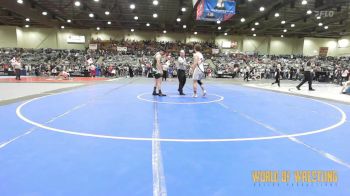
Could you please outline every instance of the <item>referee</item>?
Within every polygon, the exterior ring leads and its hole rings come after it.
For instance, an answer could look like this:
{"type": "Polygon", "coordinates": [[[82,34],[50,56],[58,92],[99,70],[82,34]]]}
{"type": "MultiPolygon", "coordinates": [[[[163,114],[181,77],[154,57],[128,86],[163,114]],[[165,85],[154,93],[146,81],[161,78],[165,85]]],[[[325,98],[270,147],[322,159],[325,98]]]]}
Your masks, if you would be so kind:
{"type": "Polygon", "coordinates": [[[309,86],[309,91],[314,91],[314,89],[312,87],[312,81],[313,77],[312,70],[313,66],[311,62],[311,60],[309,60],[306,64],[306,66],[304,68],[304,78],[300,84],[296,87],[299,91],[300,89],[300,88],[304,83],[308,82],[309,86]]]}
{"type": "Polygon", "coordinates": [[[178,58],[178,62],[177,73],[179,82],[179,86],[178,90],[180,95],[186,95],[183,92],[183,87],[185,86],[186,80],[186,66],[188,65],[186,61],[185,52],[186,51],[182,50],[180,52],[180,56],[178,58]]]}

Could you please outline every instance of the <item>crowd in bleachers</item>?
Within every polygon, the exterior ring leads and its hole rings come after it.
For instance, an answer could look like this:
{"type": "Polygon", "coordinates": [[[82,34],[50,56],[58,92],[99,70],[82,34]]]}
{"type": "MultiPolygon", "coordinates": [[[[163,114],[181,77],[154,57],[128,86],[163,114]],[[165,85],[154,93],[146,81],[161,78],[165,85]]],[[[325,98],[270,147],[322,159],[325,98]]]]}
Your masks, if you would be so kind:
{"type": "MultiPolygon", "coordinates": [[[[23,69],[26,75],[32,75],[41,76],[54,75],[64,70],[74,76],[91,76],[91,65],[86,61],[91,58],[93,62],[93,68],[97,76],[113,77],[124,76],[145,76],[149,75],[153,59],[155,52],[161,48],[167,52],[164,62],[169,61],[168,72],[170,77],[176,76],[176,61],[178,53],[181,49],[185,50],[188,58],[188,62],[192,62],[191,57],[192,48],[194,43],[186,44],[179,42],[134,41],[112,41],[105,43],[95,40],[91,43],[98,43],[100,49],[94,50],[87,49],[83,50],[36,49],[6,48],[0,49],[0,74],[10,74],[14,71],[10,61],[15,56],[19,57],[23,69]],[[125,47],[127,50],[118,51],[118,47],[125,47]]],[[[252,55],[247,55],[242,53],[230,54],[218,54],[212,55],[212,48],[218,48],[214,43],[204,42],[200,44],[202,45],[206,60],[205,65],[207,76],[218,77],[242,77],[245,73],[249,72],[250,79],[269,79],[273,78],[278,64],[280,63],[281,79],[300,80],[302,77],[303,69],[306,61],[313,57],[306,57],[294,55],[284,56],[252,55]]],[[[332,82],[340,84],[349,79],[349,73],[350,57],[316,57],[316,65],[314,68],[314,79],[323,82],[332,82]]]]}

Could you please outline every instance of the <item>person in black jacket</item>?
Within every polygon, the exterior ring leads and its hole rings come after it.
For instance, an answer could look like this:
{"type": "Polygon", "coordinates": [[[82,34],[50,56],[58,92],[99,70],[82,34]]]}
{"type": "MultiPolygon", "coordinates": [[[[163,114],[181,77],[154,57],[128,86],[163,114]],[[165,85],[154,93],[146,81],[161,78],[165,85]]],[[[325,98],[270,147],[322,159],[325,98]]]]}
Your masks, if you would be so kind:
{"type": "Polygon", "coordinates": [[[309,91],[314,91],[314,89],[312,87],[312,82],[313,76],[312,71],[313,65],[310,59],[306,64],[306,66],[304,68],[304,78],[300,84],[296,87],[299,91],[300,89],[300,88],[304,83],[308,82],[309,86],[309,91]]]}
{"type": "Polygon", "coordinates": [[[273,86],[276,82],[280,88],[280,82],[281,70],[281,66],[282,65],[278,64],[275,70],[275,82],[272,83],[273,86]]]}

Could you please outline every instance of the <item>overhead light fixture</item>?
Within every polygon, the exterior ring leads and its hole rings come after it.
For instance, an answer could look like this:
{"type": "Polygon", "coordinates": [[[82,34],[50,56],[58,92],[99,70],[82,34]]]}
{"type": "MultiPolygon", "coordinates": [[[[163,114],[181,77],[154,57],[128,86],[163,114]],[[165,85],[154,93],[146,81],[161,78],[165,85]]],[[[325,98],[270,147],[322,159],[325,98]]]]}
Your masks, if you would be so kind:
{"type": "Polygon", "coordinates": [[[281,38],[285,37],[283,36],[285,35],[281,35],[281,38]]]}
{"type": "Polygon", "coordinates": [[[229,34],[225,33],[223,34],[226,36],[229,34]]]}
{"type": "Polygon", "coordinates": [[[23,0],[17,0],[17,3],[22,4],[23,4],[23,0]]]}
{"type": "Polygon", "coordinates": [[[77,7],[79,7],[81,5],[80,1],[75,1],[74,5],[77,7]]]}
{"type": "Polygon", "coordinates": [[[321,19],[321,16],[317,16],[316,19],[319,20],[321,19]]]}
{"type": "Polygon", "coordinates": [[[306,14],[307,12],[307,16],[308,15],[312,14],[312,10],[307,10],[306,14]]]}
{"type": "Polygon", "coordinates": [[[287,31],[287,29],[285,29],[282,31],[286,33],[287,31]]]}
{"type": "Polygon", "coordinates": [[[48,14],[45,10],[43,13],[42,11],[42,15],[46,16],[48,14]]]}
{"type": "Polygon", "coordinates": [[[245,22],[245,18],[241,18],[240,20],[242,23],[245,22]]]}
{"type": "Polygon", "coordinates": [[[183,25],[183,29],[186,29],[187,27],[187,25],[183,25]]]}
{"type": "Polygon", "coordinates": [[[251,31],[255,31],[255,28],[251,28],[251,31]]]}
{"type": "Polygon", "coordinates": [[[295,26],[295,24],[291,24],[291,27],[294,28],[295,26]]]}
{"type": "Polygon", "coordinates": [[[256,37],[256,34],[253,34],[254,37],[256,37]]]}
{"type": "Polygon", "coordinates": [[[25,24],[25,28],[29,28],[31,26],[27,24],[26,26],[25,24]]]}
{"type": "Polygon", "coordinates": [[[318,26],[323,26],[323,23],[318,23],[318,26]]]}
{"type": "Polygon", "coordinates": [[[150,25],[150,23],[146,23],[146,26],[149,27],[150,25]]]}
{"type": "Polygon", "coordinates": [[[99,2],[99,0],[94,0],[94,2],[99,2]]]}
{"type": "Polygon", "coordinates": [[[266,11],[265,10],[265,8],[263,7],[261,7],[259,8],[260,12],[266,11]]]}
{"type": "Polygon", "coordinates": [[[153,2],[153,6],[154,4],[155,6],[159,4],[158,0],[154,0],[153,2]]]}
{"type": "Polygon", "coordinates": [[[30,18],[26,18],[25,21],[28,22],[30,21],[30,18]]]}
{"type": "Polygon", "coordinates": [[[199,34],[197,33],[199,32],[194,32],[195,35],[199,34]]]}
{"type": "Polygon", "coordinates": [[[110,25],[111,25],[111,21],[108,21],[107,24],[110,25]]]}
{"type": "Polygon", "coordinates": [[[158,16],[157,12],[156,14],[155,12],[153,15],[153,18],[157,18],[158,16]]]}
{"type": "Polygon", "coordinates": [[[221,24],[221,21],[219,20],[216,21],[217,24],[221,24]]]}
{"type": "Polygon", "coordinates": [[[138,20],[138,16],[134,16],[134,20],[138,20]]]}
{"type": "Polygon", "coordinates": [[[177,22],[181,22],[181,18],[177,18],[176,20],[177,22]]]}
{"type": "Polygon", "coordinates": [[[186,12],[187,9],[184,7],[182,7],[181,10],[182,12],[186,12]]]}
{"type": "Polygon", "coordinates": [[[131,29],[131,32],[134,32],[134,29],[131,29]]]}
{"type": "Polygon", "coordinates": [[[301,4],[304,5],[306,5],[308,2],[306,0],[302,0],[301,4]]]}
{"type": "Polygon", "coordinates": [[[279,13],[274,13],[276,14],[273,16],[278,17],[281,15],[279,13]]]}
{"type": "Polygon", "coordinates": [[[66,26],[61,26],[61,29],[64,29],[65,27],[66,26]]]}
{"type": "Polygon", "coordinates": [[[91,12],[89,15],[90,18],[93,18],[94,16],[93,12],[92,14],[91,12]]]}
{"type": "Polygon", "coordinates": [[[130,9],[132,9],[132,10],[136,8],[135,4],[130,4],[130,9]]]}
{"type": "Polygon", "coordinates": [[[328,26],[324,26],[324,29],[328,29],[329,27],[328,26]]]}
{"type": "Polygon", "coordinates": [[[165,34],[168,32],[165,30],[162,32],[165,34]]]}
{"type": "Polygon", "coordinates": [[[69,18],[67,21],[67,23],[71,23],[72,22],[69,18]]]}
{"type": "Polygon", "coordinates": [[[96,30],[99,31],[100,29],[100,27],[97,27],[96,30]]]}
{"type": "Polygon", "coordinates": [[[216,29],[221,30],[223,28],[220,26],[216,29]]]}
{"type": "Polygon", "coordinates": [[[286,22],[287,21],[283,20],[282,19],[281,24],[285,24],[286,22]]]}
{"type": "Polygon", "coordinates": [[[255,26],[258,26],[259,24],[259,22],[255,22],[255,26]]]}
{"type": "Polygon", "coordinates": [[[105,11],[105,15],[110,15],[110,12],[109,11],[105,11]]]}

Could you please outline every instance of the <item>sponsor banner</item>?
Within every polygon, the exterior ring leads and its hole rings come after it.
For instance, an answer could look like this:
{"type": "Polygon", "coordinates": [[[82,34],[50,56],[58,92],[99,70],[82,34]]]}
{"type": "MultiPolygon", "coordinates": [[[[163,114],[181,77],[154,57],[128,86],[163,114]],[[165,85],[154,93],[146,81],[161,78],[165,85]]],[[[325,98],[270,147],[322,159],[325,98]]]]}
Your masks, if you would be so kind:
{"type": "Polygon", "coordinates": [[[219,49],[212,49],[212,54],[219,54],[219,49]]]}
{"type": "Polygon", "coordinates": [[[127,47],[117,47],[117,51],[126,52],[127,52],[127,47]]]}
{"type": "Polygon", "coordinates": [[[98,46],[97,44],[89,44],[89,49],[93,50],[97,50],[98,46]]]}
{"type": "Polygon", "coordinates": [[[77,44],[79,43],[84,44],[86,42],[85,37],[86,36],[79,36],[73,35],[69,35],[67,38],[67,43],[77,43],[77,44]]]}

